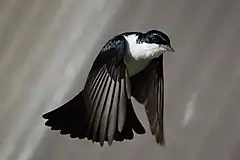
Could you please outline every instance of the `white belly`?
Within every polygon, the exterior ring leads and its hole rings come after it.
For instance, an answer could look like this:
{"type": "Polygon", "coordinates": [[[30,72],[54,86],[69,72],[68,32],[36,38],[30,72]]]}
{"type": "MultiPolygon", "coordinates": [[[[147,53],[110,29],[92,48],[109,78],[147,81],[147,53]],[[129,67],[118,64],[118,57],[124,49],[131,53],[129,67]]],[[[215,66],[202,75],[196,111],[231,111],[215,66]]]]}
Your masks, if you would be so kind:
{"type": "Polygon", "coordinates": [[[151,59],[145,59],[137,60],[132,57],[129,55],[128,54],[125,58],[125,60],[129,74],[129,76],[132,76],[136,74],[141,71],[150,63],[151,59]]]}

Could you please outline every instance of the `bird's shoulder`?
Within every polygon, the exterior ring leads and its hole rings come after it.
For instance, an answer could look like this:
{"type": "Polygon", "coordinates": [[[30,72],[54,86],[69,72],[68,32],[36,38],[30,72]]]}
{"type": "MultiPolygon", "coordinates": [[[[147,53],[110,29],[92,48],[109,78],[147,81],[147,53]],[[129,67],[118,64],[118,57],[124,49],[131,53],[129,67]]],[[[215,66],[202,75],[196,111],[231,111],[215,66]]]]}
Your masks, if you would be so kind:
{"type": "Polygon", "coordinates": [[[120,59],[126,54],[127,50],[127,46],[128,42],[126,38],[125,38],[126,36],[135,35],[139,35],[139,32],[126,32],[119,34],[113,37],[105,43],[105,44],[102,48],[95,60],[94,62],[94,66],[103,66],[101,65],[106,64],[109,62],[113,59],[115,58],[120,59]]]}
{"type": "Polygon", "coordinates": [[[128,39],[125,37],[128,37],[132,35],[133,36],[137,36],[137,37],[143,33],[137,32],[125,32],[120,34],[119,34],[111,38],[103,47],[101,51],[102,52],[108,52],[114,50],[116,51],[117,50],[125,49],[126,47],[127,42],[128,44],[128,39]]]}
{"type": "Polygon", "coordinates": [[[126,49],[126,41],[123,35],[124,34],[120,34],[113,37],[105,43],[105,44],[100,51],[95,60],[93,64],[93,68],[98,68],[103,65],[108,63],[115,58],[119,58],[123,57],[125,49],[126,49]]]}
{"type": "Polygon", "coordinates": [[[115,51],[118,50],[123,49],[125,46],[126,41],[123,35],[121,34],[119,35],[117,35],[112,38],[108,41],[106,43],[102,48],[100,52],[104,53],[105,52],[109,52],[115,50],[115,51]]]}

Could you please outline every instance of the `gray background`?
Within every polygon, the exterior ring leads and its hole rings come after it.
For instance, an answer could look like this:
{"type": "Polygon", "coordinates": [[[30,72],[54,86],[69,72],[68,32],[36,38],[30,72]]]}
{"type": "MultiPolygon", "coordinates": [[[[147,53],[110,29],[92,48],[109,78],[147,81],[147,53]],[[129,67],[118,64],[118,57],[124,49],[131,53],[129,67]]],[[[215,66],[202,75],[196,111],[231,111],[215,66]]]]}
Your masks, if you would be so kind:
{"type": "MultiPolygon", "coordinates": [[[[0,160],[64,160],[68,159],[95,160],[123,160],[134,159],[145,160],[240,160],[240,128],[239,124],[240,118],[240,51],[239,47],[240,37],[239,30],[240,0],[234,0],[134,0],[130,1],[126,0],[0,0],[0,160]],[[86,140],[72,140],[65,136],[59,136],[58,132],[51,132],[45,125],[40,115],[57,107],[71,98],[81,90],[92,62],[98,52],[107,40],[116,34],[127,31],[146,31],[150,29],[159,29],[171,36],[172,44],[177,52],[166,54],[164,63],[166,92],[165,119],[166,149],[159,147],[149,132],[142,136],[138,136],[132,141],[126,141],[122,143],[115,143],[110,147],[106,146],[102,148],[98,145],[86,140]]],[[[148,128],[148,122],[142,106],[134,102],[136,110],[143,124],[148,128]]]]}

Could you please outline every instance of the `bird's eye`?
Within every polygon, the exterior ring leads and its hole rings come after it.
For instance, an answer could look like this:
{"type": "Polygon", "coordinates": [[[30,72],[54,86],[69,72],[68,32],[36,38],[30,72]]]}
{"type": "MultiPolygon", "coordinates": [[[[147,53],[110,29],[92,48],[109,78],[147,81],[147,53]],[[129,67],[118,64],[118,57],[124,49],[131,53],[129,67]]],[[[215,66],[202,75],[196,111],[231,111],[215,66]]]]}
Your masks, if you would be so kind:
{"type": "Polygon", "coordinates": [[[156,36],[152,36],[154,37],[152,38],[153,42],[157,42],[158,38],[156,36]]]}

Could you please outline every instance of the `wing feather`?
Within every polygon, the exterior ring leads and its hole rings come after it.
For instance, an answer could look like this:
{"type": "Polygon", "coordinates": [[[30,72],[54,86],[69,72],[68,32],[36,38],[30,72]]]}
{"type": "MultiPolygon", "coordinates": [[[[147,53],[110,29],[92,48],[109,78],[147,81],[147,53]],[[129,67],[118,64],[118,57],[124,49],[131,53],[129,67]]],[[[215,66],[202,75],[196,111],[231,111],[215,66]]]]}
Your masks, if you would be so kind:
{"type": "Polygon", "coordinates": [[[126,41],[123,35],[118,35],[106,43],[94,61],[87,79],[84,89],[75,97],[66,104],[55,110],[44,115],[48,120],[45,124],[56,130],[61,130],[60,134],[70,134],[71,138],[77,137],[81,139],[86,138],[95,142],[99,142],[102,147],[106,140],[110,146],[112,144],[113,140],[120,141],[133,138],[133,131],[139,134],[144,134],[146,131],[138,119],[133,109],[131,99],[131,89],[129,77],[126,65],[124,59],[126,52],[126,41]]]}
{"type": "Polygon", "coordinates": [[[135,99],[139,102],[145,106],[145,110],[147,115],[150,126],[151,133],[155,136],[156,142],[160,144],[160,145],[164,145],[165,144],[164,133],[163,123],[164,111],[164,84],[163,63],[163,56],[162,54],[159,58],[153,59],[151,63],[142,71],[131,78],[132,94],[135,99]]]}
{"type": "Polygon", "coordinates": [[[131,102],[131,89],[129,77],[128,72],[126,65],[124,61],[125,49],[125,41],[124,37],[118,37],[121,41],[118,41],[120,48],[110,48],[110,50],[108,45],[106,45],[99,54],[94,63],[92,67],[88,78],[86,84],[87,85],[84,90],[85,100],[86,107],[88,111],[88,124],[87,131],[88,139],[90,139],[94,142],[99,141],[101,146],[104,145],[104,141],[108,141],[109,145],[111,145],[113,140],[117,139],[121,140],[132,137],[132,129],[136,124],[143,131],[141,124],[128,122],[135,125],[129,125],[128,129],[125,126],[125,132],[124,127],[126,124],[126,119],[127,111],[126,107],[131,102]]]}
{"type": "Polygon", "coordinates": [[[114,81],[114,80],[116,76],[117,72],[117,71],[113,65],[111,69],[111,74],[113,75],[113,79],[111,79],[111,85],[109,86],[108,97],[106,97],[106,103],[105,108],[102,114],[101,124],[100,131],[100,144],[103,145],[104,143],[104,141],[106,137],[107,126],[109,121],[109,117],[110,111],[112,107],[114,99],[114,96],[116,88],[116,83],[118,82],[114,81]]]}

